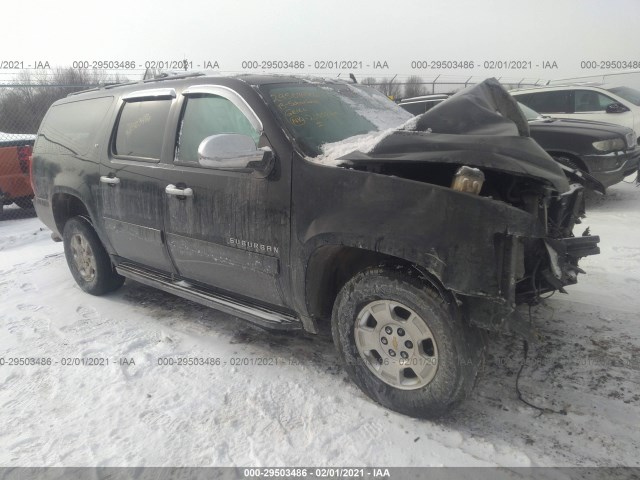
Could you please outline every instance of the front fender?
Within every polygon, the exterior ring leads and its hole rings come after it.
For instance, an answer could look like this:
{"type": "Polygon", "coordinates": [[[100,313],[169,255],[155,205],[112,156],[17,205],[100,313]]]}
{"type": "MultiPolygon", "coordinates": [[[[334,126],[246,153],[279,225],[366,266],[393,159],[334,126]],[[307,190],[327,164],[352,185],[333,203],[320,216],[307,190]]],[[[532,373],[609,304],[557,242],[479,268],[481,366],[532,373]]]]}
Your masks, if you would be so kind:
{"type": "Polygon", "coordinates": [[[508,300],[503,273],[505,244],[512,248],[513,239],[519,237],[544,237],[544,228],[530,214],[501,202],[487,198],[459,192],[440,186],[395,177],[302,162],[299,175],[294,182],[294,230],[301,257],[308,259],[317,248],[326,245],[344,245],[377,252],[399,258],[421,266],[437,278],[444,287],[459,294],[508,300]]]}

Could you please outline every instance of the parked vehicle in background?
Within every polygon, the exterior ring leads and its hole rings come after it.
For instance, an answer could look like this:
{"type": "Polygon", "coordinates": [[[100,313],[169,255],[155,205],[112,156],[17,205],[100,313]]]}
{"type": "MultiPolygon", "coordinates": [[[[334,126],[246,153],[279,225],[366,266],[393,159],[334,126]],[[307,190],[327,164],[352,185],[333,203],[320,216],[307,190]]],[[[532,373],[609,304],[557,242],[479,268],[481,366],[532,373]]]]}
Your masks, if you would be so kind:
{"type": "MultiPolygon", "coordinates": [[[[564,166],[579,169],[589,174],[599,182],[588,184],[588,188],[600,190],[621,181],[638,170],[640,158],[640,148],[636,141],[635,133],[632,129],[609,123],[578,120],[560,119],[540,114],[523,104],[519,105],[529,124],[530,136],[552,157],[564,166]]],[[[428,102],[428,109],[444,101],[449,97],[433,100],[421,100],[417,98],[409,103],[413,111],[421,111],[424,107],[418,105],[428,102]]],[[[404,105],[398,104],[409,111],[404,105]]]]}
{"type": "Polygon", "coordinates": [[[29,176],[30,164],[35,135],[28,135],[4,133],[0,132],[0,214],[5,205],[9,205],[15,202],[20,208],[27,209],[32,209],[33,205],[32,200],[33,196],[33,192],[29,176]]]}
{"type": "Polygon", "coordinates": [[[587,172],[606,187],[613,185],[621,181],[627,176],[637,172],[640,160],[640,150],[633,129],[609,123],[580,120],[561,119],[540,114],[525,105],[519,105],[529,123],[531,137],[555,159],[562,164],[575,167],[587,172]]]}
{"type": "Polygon", "coordinates": [[[430,95],[427,95],[402,99],[398,104],[401,107],[410,113],[416,115],[424,113],[442,101],[447,99],[451,95],[445,94],[434,94],[430,95]]]}
{"type": "Polygon", "coordinates": [[[640,134],[640,91],[630,87],[589,84],[577,84],[573,85],[539,87],[513,90],[509,92],[519,101],[538,113],[552,115],[553,117],[594,121],[612,123],[633,129],[637,139],[640,134]]]}
{"type": "Polygon", "coordinates": [[[579,258],[599,253],[597,235],[573,236],[573,228],[584,215],[581,179],[570,183],[557,163],[526,134],[528,124],[513,99],[494,78],[470,88],[415,119],[375,89],[339,81],[278,76],[209,77],[196,74],[96,89],[54,102],[38,131],[32,167],[37,216],[63,240],[68,266],[79,287],[96,296],[119,288],[126,277],[273,329],[317,331],[319,322],[330,322],[334,341],[347,374],[368,396],[390,409],[418,417],[438,417],[461,401],[470,393],[484,355],[483,328],[531,337],[533,326],[518,314],[517,304],[538,302],[540,295],[577,283],[579,258]]]}

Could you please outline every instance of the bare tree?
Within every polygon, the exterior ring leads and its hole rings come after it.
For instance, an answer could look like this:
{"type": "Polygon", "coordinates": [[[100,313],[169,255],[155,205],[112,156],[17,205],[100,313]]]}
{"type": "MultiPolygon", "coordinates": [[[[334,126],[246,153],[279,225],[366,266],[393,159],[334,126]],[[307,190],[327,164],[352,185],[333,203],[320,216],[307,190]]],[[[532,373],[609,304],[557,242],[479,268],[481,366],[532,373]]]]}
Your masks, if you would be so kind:
{"type": "Polygon", "coordinates": [[[399,98],[401,94],[401,88],[400,84],[396,82],[393,78],[391,79],[386,79],[382,78],[379,83],[376,87],[379,90],[388,97],[393,100],[399,98]]]}
{"type": "Polygon", "coordinates": [[[404,85],[403,90],[403,98],[418,97],[416,96],[426,95],[426,89],[421,76],[413,75],[408,77],[404,85]]]}
{"type": "Polygon", "coordinates": [[[360,81],[361,84],[366,85],[371,85],[375,87],[377,83],[377,82],[376,78],[372,77],[366,77],[360,81]]]}
{"type": "Polygon", "coordinates": [[[15,86],[0,89],[0,131],[7,133],[36,133],[43,118],[51,104],[57,100],[66,96],[71,93],[108,83],[118,83],[127,80],[119,75],[112,76],[96,70],[81,70],[69,68],[57,68],[45,73],[32,74],[27,71],[21,72],[15,79],[15,86]]]}

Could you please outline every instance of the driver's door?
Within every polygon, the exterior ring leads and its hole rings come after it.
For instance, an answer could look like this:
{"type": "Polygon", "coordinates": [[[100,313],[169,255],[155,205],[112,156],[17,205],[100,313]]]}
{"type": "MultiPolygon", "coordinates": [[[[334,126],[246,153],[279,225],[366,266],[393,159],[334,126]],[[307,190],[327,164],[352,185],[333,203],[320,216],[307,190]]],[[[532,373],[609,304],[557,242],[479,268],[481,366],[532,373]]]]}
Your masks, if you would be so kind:
{"type": "Polygon", "coordinates": [[[264,178],[249,171],[239,172],[203,167],[198,161],[198,148],[202,140],[213,135],[232,133],[250,136],[258,147],[267,144],[260,120],[239,95],[225,87],[205,85],[191,87],[183,92],[184,97],[174,163],[180,166],[180,177],[173,191],[167,193],[166,241],[170,254],[181,277],[272,305],[285,306],[280,285],[281,262],[288,263],[290,192],[290,177],[281,175],[264,178]]]}

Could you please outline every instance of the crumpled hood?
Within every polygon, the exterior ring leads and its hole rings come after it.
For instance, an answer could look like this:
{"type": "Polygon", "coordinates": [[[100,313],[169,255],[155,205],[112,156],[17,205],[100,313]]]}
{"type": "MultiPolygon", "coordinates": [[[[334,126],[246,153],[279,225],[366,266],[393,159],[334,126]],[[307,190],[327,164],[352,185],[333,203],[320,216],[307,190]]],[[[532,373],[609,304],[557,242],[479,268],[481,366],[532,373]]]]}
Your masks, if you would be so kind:
{"type": "Polygon", "coordinates": [[[342,166],[372,165],[389,162],[423,162],[467,165],[483,169],[497,170],[523,176],[531,176],[551,184],[560,192],[569,191],[569,184],[561,168],[529,135],[529,124],[518,107],[516,102],[496,79],[491,78],[458,93],[415,119],[411,126],[394,132],[384,138],[368,153],[354,152],[341,157],[342,166]]]}

